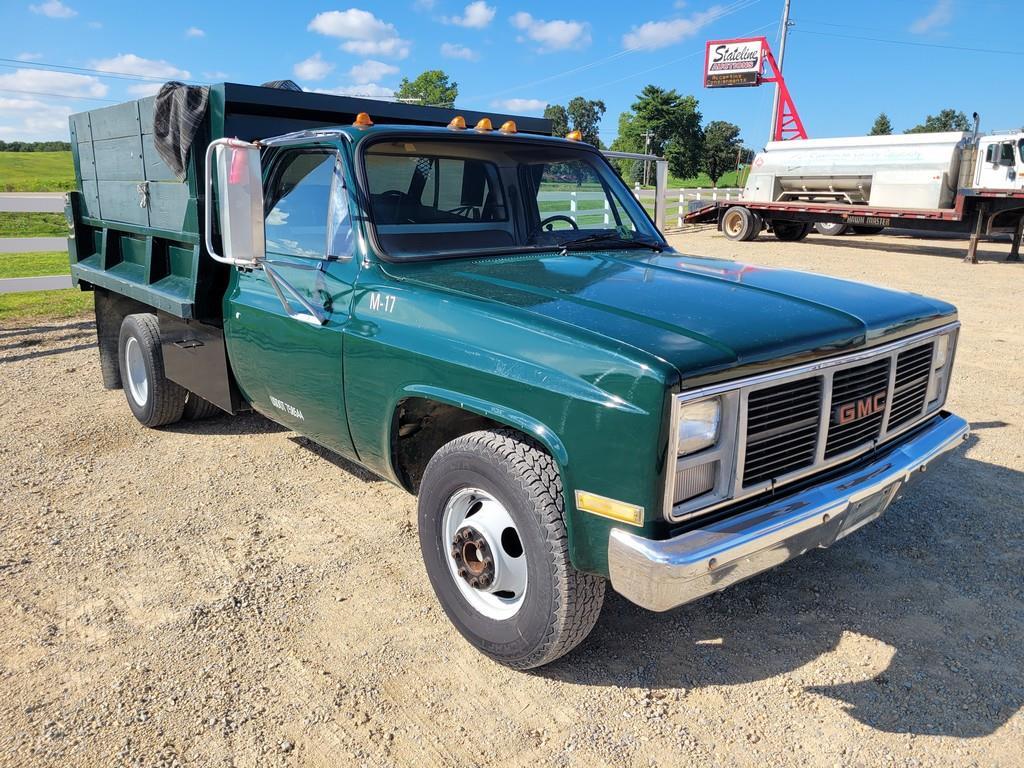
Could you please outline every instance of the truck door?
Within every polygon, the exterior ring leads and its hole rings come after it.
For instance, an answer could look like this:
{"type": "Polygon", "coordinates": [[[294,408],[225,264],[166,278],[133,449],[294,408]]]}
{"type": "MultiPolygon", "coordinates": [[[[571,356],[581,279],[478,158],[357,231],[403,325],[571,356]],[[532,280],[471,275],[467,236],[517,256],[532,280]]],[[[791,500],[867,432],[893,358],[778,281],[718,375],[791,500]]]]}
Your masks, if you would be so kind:
{"type": "Polygon", "coordinates": [[[1019,155],[1017,143],[1013,140],[998,138],[994,138],[979,145],[979,166],[977,184],[978,188],[995,189],[1017,189],[1021,186],[1018,171],[1019,164],[1018,159],[1019,155]]]}
{"type": "Polygon", "coordinates": [[[224,306],[225,334],[229,356],[239,387],[255,409],[343,455],[355,456],[346,418],[343,382],[343,334],[350,317],[353,286],[357,272],[344,162],[334,146],[312,145],[276,149],[264,161],[266,259],[273,271],[233,268],[224,306]],[[325,322],[321,323],[289,295],[289,288],[299,293],[325,322]]]}

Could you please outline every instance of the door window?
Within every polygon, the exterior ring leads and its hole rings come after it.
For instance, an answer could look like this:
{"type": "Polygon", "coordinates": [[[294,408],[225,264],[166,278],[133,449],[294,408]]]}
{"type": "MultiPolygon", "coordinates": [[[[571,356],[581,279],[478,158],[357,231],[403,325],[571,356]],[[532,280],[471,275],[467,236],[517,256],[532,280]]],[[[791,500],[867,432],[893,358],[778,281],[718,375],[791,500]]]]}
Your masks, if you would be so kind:
{"type": "Polygon", "coordinates": [[[349,255],[351,247],[351,230],[348,217],[348,203],[334,152],[318,150],[290,150],[285,152],[276,165],[265,207],[267,211],[265,222],[267,248],[268,252],[285,255],[315,258],[349,255]],[[328,220],[332,210],[335,221],[328,220]]]}

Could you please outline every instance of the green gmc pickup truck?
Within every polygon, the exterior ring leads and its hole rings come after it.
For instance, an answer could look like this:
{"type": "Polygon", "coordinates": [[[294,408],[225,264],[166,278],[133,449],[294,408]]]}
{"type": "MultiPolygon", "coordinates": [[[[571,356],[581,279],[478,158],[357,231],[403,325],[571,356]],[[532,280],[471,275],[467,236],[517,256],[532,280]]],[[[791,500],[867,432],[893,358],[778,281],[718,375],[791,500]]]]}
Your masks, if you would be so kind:
{"type": "Polygon", "coordinates": [[[640,606],[659,612],[702,598],[817,547],[826,547],[879,516],[906,485],[957,447],[969,433],[966,421],[943,410],[959,332],[955,307],[924,297],[820,276],[682,255],[672,248],[602,154],[576,137],[552,138],[548,122],[231,84],[199,88],[168,83],[157,97],[71,116],[77,189],[68,196],[72,274],[80,288],[93,291],[104,386],[124,389],[131,412],[149,428],[251,408],[417,494],[419,534],[427,576],[449,618],[471,643],[499,662],[521,669],[547,664],[582,642],[596,622],[607,585],[640,606]]]}

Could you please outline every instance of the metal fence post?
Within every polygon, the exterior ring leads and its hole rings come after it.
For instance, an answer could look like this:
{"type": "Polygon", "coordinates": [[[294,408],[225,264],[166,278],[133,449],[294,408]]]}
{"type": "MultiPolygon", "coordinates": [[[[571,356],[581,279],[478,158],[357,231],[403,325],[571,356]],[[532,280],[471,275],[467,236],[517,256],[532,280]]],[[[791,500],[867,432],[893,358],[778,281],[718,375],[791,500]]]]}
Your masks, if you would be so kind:
{"type": "Polygon", "coordinates": [[[664,230],[666,211],[666,199],[668,176],[668,161],[660,158],[656,163],[655,223],[658,230],[664,230]]]}

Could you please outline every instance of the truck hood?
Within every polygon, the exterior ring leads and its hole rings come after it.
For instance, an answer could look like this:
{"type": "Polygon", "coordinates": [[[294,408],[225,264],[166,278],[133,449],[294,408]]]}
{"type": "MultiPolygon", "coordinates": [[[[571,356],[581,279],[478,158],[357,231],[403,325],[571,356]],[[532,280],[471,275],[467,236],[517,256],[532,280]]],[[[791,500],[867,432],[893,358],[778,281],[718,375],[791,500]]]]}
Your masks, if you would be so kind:
{"type": "Polygon", "coordinates": [[[745,265],[725,260],[690,257],[679,254],[615,250],[521,255],[480,259],[461,259],[388,265],[388,271],[396,277],[534,313],[631,346],[673,366],[680,378],[694,384],[737,375],[737,367],[751,373],[889,341],[952,320],[957,312],[951,304],[913,294],[802,272],[745,265]]]}

